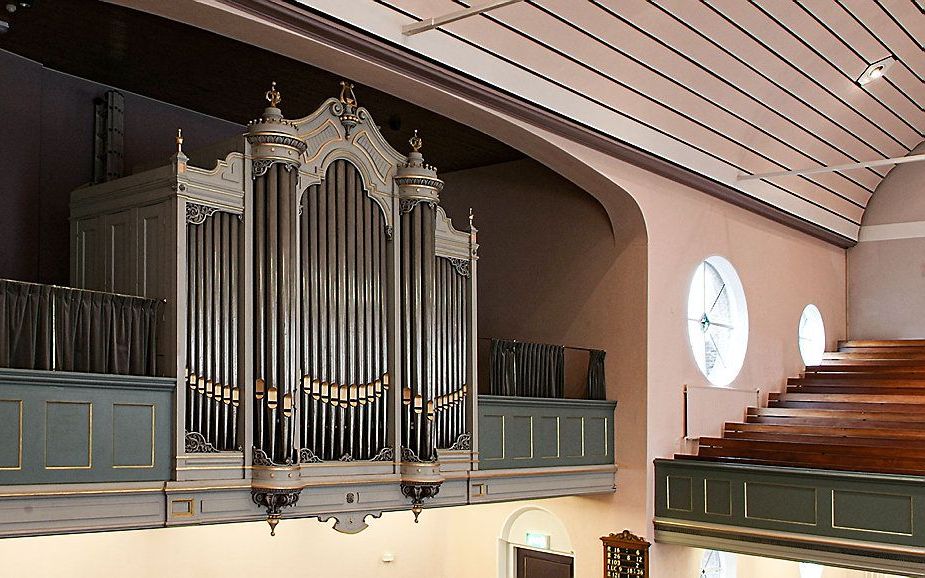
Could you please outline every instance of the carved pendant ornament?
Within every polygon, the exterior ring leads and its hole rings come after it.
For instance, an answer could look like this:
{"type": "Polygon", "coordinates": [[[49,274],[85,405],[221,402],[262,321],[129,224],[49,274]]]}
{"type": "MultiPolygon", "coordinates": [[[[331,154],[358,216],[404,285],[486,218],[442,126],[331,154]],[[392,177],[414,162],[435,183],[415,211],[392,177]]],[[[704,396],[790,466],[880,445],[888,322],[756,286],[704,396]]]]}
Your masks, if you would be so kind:
{"type": "Polygon", "coordinates": [[[422,482],[404,482],[401,486],[402,494],[407,498],[411,500],[415,523],[419,523],[419,516],[423,510],[424,500],[431,499],[438,495],[440,488],[440,483],[422,482]]]}
{"type": "Polygon", "coordinates": [[[267,515],[267,521],[271,529],[271,536],[275,536],[275,529],[279,522],[282,516],[282,509],[294,506],[299,500],[301,489],[280,489],[256,488],[252,490],[252,499],[255,504],[265,508],[267,515]]]}

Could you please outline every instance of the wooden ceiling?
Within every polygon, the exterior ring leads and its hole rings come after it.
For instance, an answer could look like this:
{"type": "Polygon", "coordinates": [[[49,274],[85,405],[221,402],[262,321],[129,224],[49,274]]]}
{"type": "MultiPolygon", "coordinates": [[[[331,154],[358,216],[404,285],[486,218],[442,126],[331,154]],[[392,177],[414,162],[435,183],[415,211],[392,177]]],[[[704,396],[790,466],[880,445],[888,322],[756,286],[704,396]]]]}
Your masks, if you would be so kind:
{"type": "Polygon", "coordinates": [[[920,2],[905,0],[527,0],[408,38],[401,36],[401,25],[452,12],[472,3],[455,0],[367,0],[346,3],[333,0],[298,0],[301,4],[442,63],[590,127],[711,178],[843,236],[855,239],[869,198],[890,167],[741,182],[737,176],[905,156],[925,135],[925,13],[920,2]],[[891,56],[897,60],[882,79],[862,87],[855,81],[869,64],[891,56]]]}
{"type": "MultiPolygon", "coordinates": [[[[339,93],[340,78],[324,70],[185,24],[95,0],[38,0],[32,9],[19,10],[10,17],[11,30],[0,36],[0,48],[42,63],[46,67],[241,124],[257,116],[266,105],[263,96],[271,81],[277,81],[284,95],[283,110],[292,119],[312,113],[322,101],[339,93]],[[235,62],[238,66],[217,68],[216,62],[235,62]]],[[[406,153],[411,132],[417,128],[425,138],[427,160],[446,172],[523,158],[520,153],[477,131],[419,107],[370,88],[357,86],[356,93],[361,105],[369,109],[389,143],[398,150],[406,153]]]]}

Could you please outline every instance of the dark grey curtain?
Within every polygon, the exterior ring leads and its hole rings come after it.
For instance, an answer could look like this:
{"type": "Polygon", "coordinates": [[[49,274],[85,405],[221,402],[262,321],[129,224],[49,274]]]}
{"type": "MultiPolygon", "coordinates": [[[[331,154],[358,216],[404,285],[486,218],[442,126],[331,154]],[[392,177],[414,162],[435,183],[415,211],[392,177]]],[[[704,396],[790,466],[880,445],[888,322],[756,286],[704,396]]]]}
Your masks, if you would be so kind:
{"type": "Polygon", "coordinates": [[[8,367],[28,369],[52,369],[51,328],[51,287],[39,285],[0,280],[0,367],[8,367]]]}
{"type": "Polygon", "coordinates": [[[591,350],[589,355],[588,378],[588,398],[594,400],[602,400],[606,399],[606,387],[604,363],[606,352],[601,350],[591,350]]]}
{"type": "Polygon", "coordinates": [[[160,304],[157,300],[4,280],[0,280],[0,367],[140,375],[156,375],[156,328],[160,304]]]}
{"type": "Polygon", "coordinates": [[[511,396],[516,396],[515,362],[516,348],[517,343],[509,340],[492,339],[490,345],[490,395],[511,396]]]}
{"type": "Polygon", "coordinates": [[[562,398],[564,394],[564,346],[493,339],[491,343],[491,355],[490,390],[493,395],[554,398],[562,398]]]}

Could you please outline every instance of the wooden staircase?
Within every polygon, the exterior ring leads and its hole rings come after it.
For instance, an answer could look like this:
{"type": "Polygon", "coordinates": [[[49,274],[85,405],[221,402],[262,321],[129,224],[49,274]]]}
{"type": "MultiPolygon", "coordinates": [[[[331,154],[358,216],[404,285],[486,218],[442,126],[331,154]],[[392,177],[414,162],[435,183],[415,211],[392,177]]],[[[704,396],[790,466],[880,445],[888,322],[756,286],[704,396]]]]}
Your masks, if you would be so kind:
{"type": "Polygon", "coordinates": [[[698,455],[675,458],[753,464],[903,474],[925,475],[925,340],[884,340],[880,341],[848,341],[840,343],[838,352],[827,353],[820,365],[807,367],[800,378],[790,378],[785,392],[770,394],[767,408],[748,408],[745,423],[726,423],[721,438],[701,438],[698,455]]]}

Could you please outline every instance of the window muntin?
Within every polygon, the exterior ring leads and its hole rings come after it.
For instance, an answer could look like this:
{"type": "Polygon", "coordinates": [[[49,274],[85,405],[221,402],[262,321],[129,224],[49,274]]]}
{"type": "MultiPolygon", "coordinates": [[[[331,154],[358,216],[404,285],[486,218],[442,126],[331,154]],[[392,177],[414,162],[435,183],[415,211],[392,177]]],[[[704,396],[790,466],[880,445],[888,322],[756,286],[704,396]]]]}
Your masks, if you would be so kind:
{"type": "Polygon", "coordinates": [[[692,279],[688,300],[688,331],[692,352],[699,368],[712,384],[722,386],[727,385],[733,381],[742,367],[747,347],[748,331],[748,317],[744,291],[737,273],[731,263],[723,257],[712,256],[699,264],[692,279]]]}
{"type": "Polygon", "coordinates": [[[798,329],[798,341],[800,353],[806,366],[817,365],[822,361],[825,352],[826,340],[824,323],[820,311],[815,305],[809,304],[804,309],[800,318],[798,329]]]}

